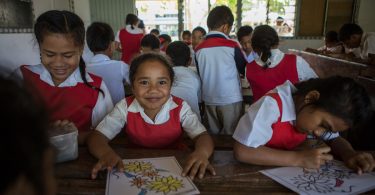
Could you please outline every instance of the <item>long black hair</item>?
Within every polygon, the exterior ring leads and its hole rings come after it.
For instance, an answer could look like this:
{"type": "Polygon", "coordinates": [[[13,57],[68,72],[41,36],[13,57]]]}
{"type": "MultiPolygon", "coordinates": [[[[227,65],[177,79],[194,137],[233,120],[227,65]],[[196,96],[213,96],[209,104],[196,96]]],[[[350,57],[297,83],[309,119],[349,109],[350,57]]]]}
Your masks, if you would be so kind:
{"type": "Polygon", "coordinates": [[[368,119],[369,115],[371,112],[371,104],[370,99],[365,89],[351,78],[338,76],[332,77],[311,79],[300,83],[296,85],[298,91],[294,94],[304,96],[309,92],[313,90],[317,90],[320,94],[319,99],[311,104],[334,115],[342,119],[351,127],[355,127],[361,124],[368,119]]]}
{"type": "Polygon", "coordinates": [[[262,52],[260,53],[260,59],[266,64],[262,67],[264,68],[268,68],[271,64],[268,59],[271,57],[271,49],[273,46],[277,46],[279,43],[279,38],[277,32],[271,27],[267,25],[261,25],[259,26],[258,26],[254,29],[251,41],[252,46],[253,50],[262,52]]]}
{"type": "Polygon", "coordinates": [[[134,29],[134,25],[139,21],[139,18],[134,14],[130,14],[132,13],[128,14],[127,15],[125,21],[125,25],[131,25],[131,29],[134,29]]]}
{"type": "MultiPolygon", "coordinates": [[[[81,18],[77,15],[69,11],[50,10],[50,11],[45,12],[38,17],[34,26],[34,33],[39,46],[43,41],[44,36],[48,33],[54,33],[65,34],[70,35],[73,39],[75,45],[81,47],[83,50],[85,38],[85,31],[84,24],[81,18]]],[[[79,68],[82,80],[84,81],[85,85],[100,92],[104,95],[104,92],[99,88],[93,86],[87,81],[86,74],[86,65],[81,55],[80,57],[79,68]]]]}

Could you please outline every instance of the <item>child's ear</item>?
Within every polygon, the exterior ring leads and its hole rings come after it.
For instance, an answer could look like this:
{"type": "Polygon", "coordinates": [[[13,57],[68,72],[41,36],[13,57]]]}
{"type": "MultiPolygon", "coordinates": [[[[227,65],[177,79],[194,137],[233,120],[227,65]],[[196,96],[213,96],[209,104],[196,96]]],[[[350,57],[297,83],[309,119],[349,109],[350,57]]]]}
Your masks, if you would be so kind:
{"type": "Polygon", "coordinates": [[[310,91],[305,95],[304,102],[304,103],[308,104],[306,103],[312,103],[318,100],[320,96],[320,94],[317,90],[314,90],[310,91]]]}

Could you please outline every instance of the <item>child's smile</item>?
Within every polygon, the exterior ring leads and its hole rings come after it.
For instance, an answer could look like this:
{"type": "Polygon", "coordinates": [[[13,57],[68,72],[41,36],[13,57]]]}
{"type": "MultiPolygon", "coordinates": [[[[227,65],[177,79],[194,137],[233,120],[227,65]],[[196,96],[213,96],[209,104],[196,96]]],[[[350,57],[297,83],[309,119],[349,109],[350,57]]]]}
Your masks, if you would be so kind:
{"type": "Polygon", "coordinates": [[[135,97],[139,103],[144,109],[144,112],[152,119],[153,119],[170,97],[171,81],[167,68],[158,61],[147,61],[141,64],[135,76],[133,84],[133,90],[135,97]]]}

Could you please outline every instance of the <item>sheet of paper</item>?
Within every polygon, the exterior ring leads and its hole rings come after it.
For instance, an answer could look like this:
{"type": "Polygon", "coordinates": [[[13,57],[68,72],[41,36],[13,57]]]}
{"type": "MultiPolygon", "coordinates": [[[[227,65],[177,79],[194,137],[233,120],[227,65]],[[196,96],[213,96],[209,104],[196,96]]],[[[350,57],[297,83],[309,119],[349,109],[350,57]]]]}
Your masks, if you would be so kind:
{"type": "Polygon", "coordinates": [[[123,161],[125,169],[123,173],[116,170],[108,173],[107,178],[106,195],[134,195],[132,194],[141,195],[163,195],[186,194],[199,194],[199,191],[189,177],[181,177],[182,169],[175,157],[163,157],[159,158],[129,159],[124,159],[123,161]]]}
{"type": "Polygon", "coordinates": [[[357,174],[353,171],[345,167],[344,163],[340,161],[332,161],[328,162],[319,169],[308,169],[296,167],[284,167],[259,171],[262,173],[270,177],[274,180],[280,183],[286,187],[300,194],[315,195],[323,194],[328,195],[359,194],[375,188],[375,172],[368,173],[360,175],[357,174]]]}

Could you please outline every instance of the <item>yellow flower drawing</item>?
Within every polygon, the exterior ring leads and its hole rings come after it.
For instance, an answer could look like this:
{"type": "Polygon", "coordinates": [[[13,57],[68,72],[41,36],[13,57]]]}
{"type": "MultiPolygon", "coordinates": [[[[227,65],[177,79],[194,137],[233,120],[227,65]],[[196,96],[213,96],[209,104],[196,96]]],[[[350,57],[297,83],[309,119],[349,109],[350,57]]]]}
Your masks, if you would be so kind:
{"type": "Polygon", "coordinates": [[[181,188],[183,188],[183,185],[182,180],[178,179],[177,177],[175,178],[171,176],[167,176],[169,177],[161,177],[155,178],[155,180],[154,181],[150,181],[147,187],[151,190],[158,192],[162,192],[165,194],[167,194],[172,191],[177,191],[181,188]]]}
{"type": "Polygon", "coordinates": [[[153,168],[152,163],[148,162],[142,162],[144,161],[138,162],[140,161],[135,161],[133,162],[129,162],[129,163],[124,165],[125,169],[125,171],[129,172],[138,173],[146,171],[154,169],[153,168]]]}

